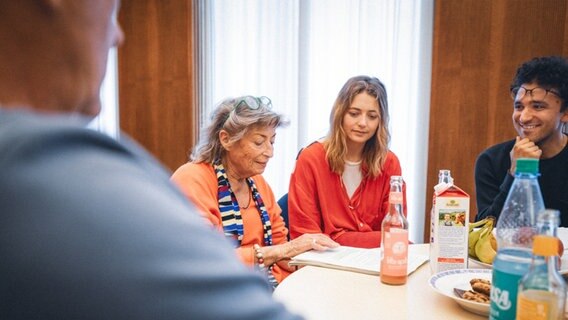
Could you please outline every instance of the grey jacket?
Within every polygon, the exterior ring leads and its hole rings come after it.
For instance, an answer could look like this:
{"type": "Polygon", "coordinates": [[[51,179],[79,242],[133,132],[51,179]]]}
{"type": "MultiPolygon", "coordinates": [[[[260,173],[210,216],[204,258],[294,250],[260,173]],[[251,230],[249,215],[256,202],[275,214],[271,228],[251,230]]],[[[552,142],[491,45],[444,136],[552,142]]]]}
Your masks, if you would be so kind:
{"type": "Polygon", "coordinates": [[[223,236],[208,226],[186,199],[169,181],[169,174],[141,148],[129,141],[118,142],[106,136],[84,128],[85,121],[69,117],[37,115],[32,112],[0,110],[0,319],[297,319],[280,304],[273,301],[266,280],[241,263],[223,236]]]}

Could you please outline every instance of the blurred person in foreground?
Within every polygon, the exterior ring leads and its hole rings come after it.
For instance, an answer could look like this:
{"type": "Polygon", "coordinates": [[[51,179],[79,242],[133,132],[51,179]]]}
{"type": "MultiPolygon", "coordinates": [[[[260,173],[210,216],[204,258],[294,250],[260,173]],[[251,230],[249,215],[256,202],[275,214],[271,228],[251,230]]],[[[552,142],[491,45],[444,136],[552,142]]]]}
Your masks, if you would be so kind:
{"type": "Polygon", "coordinates": [[[267,280],[243,267],[223,237],[211,230],[183,195],[169,180],[169,175],[144,150],[127,140],[121,143],[83,126],[100,110],[99,91],[106,67],[108,50],[122,41],[122,32],[115,19],[118,0],[20,0],[0,2],[0,169],[0,319],[294,319],[283,306],[273,301],[267,280]]]}
{"type": "MultiPolygon", "coordinates": [[[[290,182],[288,199],[291,238],[296,238],[306,233],[314,233],[323,232],[342,245],[367,248],[379,247],[381,242],[381,223],[389,208],[390,176],[401,175],[401,168],[397,156],[389,150],[388,109],[386,88],[378,78],[366,76],[357,76],[349,79],[340,90],[331,111],[329,132],[326,137],[313,143],[300,152],[290,182]]],[[[404,199],[404,214],[406,214],[406,203],[404,199]]]]}
{"type": "Polygon", "coordinates": [[[475,166],[475,181],[478,211],[476,221],[489,216],[499,217],[514,178],[516,158],[538,158],[540,175],[538,179],[546,208],[557,209],[561,214],[561,227],[568,227],[568,156],[568,137],[565,130],[568,119],[568,61],[563,57],[548,56],[534,58],[522,64],[518,69],[510,87],[510,91],[513,102],[512,119],[514,127],[518,134],[516,138],[493,146],[484,151],[478,156],[475,166]]]}
{"type": "Polygon", "coordinates": [[[323,234],[307,234],[289,242],[287,240],[288,231],[281,216],[281,210],[276,201],[270,187],[262,175],[274,151],[274,144],[277,128],[288,123],[280,115],[271,110],[271,100],[266,97],[244,96],[223,100],[213,112],[211,122],[204,130],[199,144],[194,150],[189,162],[183,165],[175,171],[171,179],[178,184],[189,199],[200,209],[213,225],[219,228],[234,243],[238,255],[245,264],[252,266],[256,264],[268,268],[267,276],[274,287],[294,270],[287,263],[292,257],[309,250],[325,250],[339,245],[323,234]]]}

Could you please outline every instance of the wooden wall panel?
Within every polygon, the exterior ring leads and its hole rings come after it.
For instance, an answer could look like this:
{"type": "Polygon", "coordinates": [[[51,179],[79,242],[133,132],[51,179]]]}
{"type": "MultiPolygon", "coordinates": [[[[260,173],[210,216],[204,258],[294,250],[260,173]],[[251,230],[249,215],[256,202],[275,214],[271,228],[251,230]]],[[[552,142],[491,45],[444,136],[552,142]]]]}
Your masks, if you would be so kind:
{"type": "MultiPolygon", "coordinates": [[[[472,197],[472,218],[476,212],[473,170],[476,157],[483,149],[515,136],[511,121],[512,103],[508,94],[509,85],[519,64],[535,56],[546,55],[568,55],[568,5],[566,0],[435,0],[431,105],[428,168],[425,221],[425,241],[429,236],[429,208],[431,204],[431,191],[436,182],[438,169],[450,169],[457,184],[465,189],[472,197]]],[[[194,15],[195,8],[193,0],[123,0],[119,16],[119,20],[125,32],[125,42],[119,50],[119,101],[121,129],[143,145],[168,167],[173,170],[187,160],[187,152],[197,139],[198,118],[195,59],[197,52],[194,37],[196,30],[194,15]]]]}
{"type": "Polygon", "coordinates": [[[194,58],[195,54],[193,0],[122,0],[119,19],[125,35],[125,42],[119,49],[118,55],[119,77],[119,112],[121,129],[140,143],[172,170],[187,161],[187,153],[197,136],[198,111],[195,104],[196,99],[194,58]]]}
{"type": "Polygon", "coordinates": [[[477,155],[489,146],[499,142],[514,138],[515,134],[512,124],[512,103],[508,92],[510,83],[519,64],[535,56],[550,55],[568,55],[568,6],[565,0],[436,0],[435,5],[431,101],[428,168],[425,222],[425,242],[429,238],[431,195],[439,169],[450,169],[457,185],[461,187],[471,195],[471,219],[477,212],[475,201],[474,166],[477,155]]]}

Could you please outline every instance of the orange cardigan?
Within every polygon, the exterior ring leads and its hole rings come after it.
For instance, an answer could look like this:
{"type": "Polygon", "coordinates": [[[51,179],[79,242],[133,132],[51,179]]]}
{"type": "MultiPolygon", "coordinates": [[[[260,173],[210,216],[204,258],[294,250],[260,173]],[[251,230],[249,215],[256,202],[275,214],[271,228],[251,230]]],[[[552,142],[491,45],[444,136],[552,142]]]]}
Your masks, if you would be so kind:
{"type": "MultiPolygon", "coordinates": [[[[288,202],[289,208],[290,238],[296,238],[305,233],[323,233],[342,245],[368,248],[379,247],[381,239],[381,223],[388,210],[388,199],[390,188],[390,175],[401,175],[401,169],[399,161],[395,154],[389,151],[381,175],[375,178],[364,178],[359,186],[355,191],[350,201],[341,181],[340,175],[331,171],[326,156],[322,142],[315,142],[303,150],[299,155],[294,172],[291,177],[288,202]]],[[[406,216],[405,187],[403,191],[404,201],[404,211],[406,216]]]]}
{"type": "MultiPolygon", "coordinates": [[[[170,179],[179,186],[184,194],[190,199],[207,219],[222,232],[223,230],[218,203],[218,188],[216,174],[211,164],[205,163],[186,163],[176,170],[170,179]]],[[[253,267],[255,263],[253,244],[264,246],[262,224],[259,212],[251,196],[251,205],[246,209],[241,209],[244,232],[243,239],[240,247],[235,249],[242,262],[253,267]]],[[[264,202],[271,221],[272,229],[273,244],[281,244],[286,242],[288,231],[281,216],[281,210],[276,201],[270,187],[261,175],[252,177],[264,202]]],[[[273,272],[279,283],[290,273],[275,264],[273,272]]]]}

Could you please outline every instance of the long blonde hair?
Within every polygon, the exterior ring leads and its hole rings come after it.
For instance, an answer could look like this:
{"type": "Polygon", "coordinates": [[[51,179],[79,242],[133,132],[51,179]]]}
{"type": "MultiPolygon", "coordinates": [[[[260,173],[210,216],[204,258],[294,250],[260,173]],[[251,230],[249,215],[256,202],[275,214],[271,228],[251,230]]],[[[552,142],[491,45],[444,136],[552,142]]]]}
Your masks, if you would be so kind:
{"type": "Polygon", "coordinates": [[[388,111],[387,95],[385,87],[381,81],[375,77],[363,76],[356,76],[349,79],[344,85],[340,91],[334,103],[330,117],[330,129],[323,142],[327,157],[328,162],[332,171],[339,174],[343,174],[347,152],[346,132],[343,129],[342,122],[356,95],[364,92],[377,99],[379,107],[379,125],[374,136],[365,143],[362,154],[362,166],[367,169],[366,176],[376,177],[381,174],[383,166],[386,160],[390,138],[388,127],[389,118],[388,111]]]}
{"type": "Polygon", "coordinates": [[[233,144],[239,141],[246,133],[250,129],[254,127],[272,127],[276,128],[288,125],[288,121],[284,119],[282,115],[271,110],[271,103],[268,98],[268,103],[259,103],[255,108],[247,107],[240,107],[247,98],[260,99],[255,97],[247,96],[224,99],[213,112],[211,116],[211,123],[202,130],[200,140],[190,156],[190,161],[197,163],[203,162],[212,163],[217,159],[221,159],[225,151],[219,139],[219,134],[221,130],[225,130],[229,135],[229,144],[233,144]]]}

